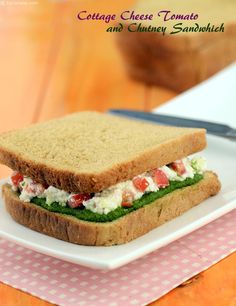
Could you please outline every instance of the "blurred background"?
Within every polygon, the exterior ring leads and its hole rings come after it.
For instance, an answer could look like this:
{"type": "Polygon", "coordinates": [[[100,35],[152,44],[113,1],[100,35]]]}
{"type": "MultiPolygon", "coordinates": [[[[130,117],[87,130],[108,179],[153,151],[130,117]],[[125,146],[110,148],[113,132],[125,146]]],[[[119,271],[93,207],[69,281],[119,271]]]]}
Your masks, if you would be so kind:
{"type": "MultiPolygon", "coordinates": [[[[117,1],[93,0],[0,0],[0,132],[18,128],[73,112],[84,110],[106,111],[110,108],[125,108],[149,111],[162,104],[214,74],[236,59],[236,0],[121,0],[117,1]],[[101,21],[78,21],[77,16],[79,11],[84,10],[106,14],[117,14],[132,7],[139,13],[156,13],[160,8],[169,9],[179,13],[197,12],[201,17],[204,24],[208,22],[216,23],[225,22],[225,33],[219,35],[198,33],[165,37],[156,33],[129,33],[125,31],[118,33],[105,32],[109,24],[101,21]]],[[[208,304],[217,289],[221,287],[223,279],[227,285],[222,290],[218,305],[225,305],[235,292],[235,279],[227,271],[234,271],[235,261],[233,256],[222,264],[214,267],[211,273],[200,275],[201,282],[186,291],[187,301],[194,300],[194,287],[196,296],[201,292],[202,301],[208,304]]],[[[10,305],[23,302],[24,294],[1,284],[1,298],[10,305]]],[[[12,170],[0,165],[0,179],[9,175],[12,170]]],[[[172,297],[180,305],[184,296],[182,290],[172,297]]],[[[26,305],[32,305],[36,303],[33,298],[25,294],[26,305]]]]}
{"type": "MultiPolygon", "coordinates": [[[[53,1],[20,0],[10,1],[0,1],[0,132],[22,127],[31,123],[42,121],[76,111],[87,110],[105,111],[110,108],[127,108],[143,110],[150,110],[155,107],[174,97],[178,92],[183,91],[199,82],[235,59],[236,39],[230,39],[235,33],[235,27],[231,23],[227,34],[220,41],[212,36],[213,45],[205,47],[209,38],[194,38],[190,44],[186,39],[179,41],[160,40],[158,34],[154,33],[129,34],[105,32],[109,24],[101,21],[80,21],[76,18],[79,11],[100,12],[106,14],[118,14],[122,11],[135,7],[143,11],[150,7],[150,12],[157,11],[157,1],[136,1],[132,0],[110,1],[101,0],[53,1]],[[186,84],[178,83],[179,76],[187,73],[186,80],[192,80],[186,84]],[[196,56],[203,65],[203,69],[199,72],[199,66],[196,62],[196,56]],[[217,58],[213,61],[210,55],[218,49],[217,58]],[[220,62],[220,66],[216,68],[212,63],[220,62]],[[221,54],[229,54],[227,57],[221,54]]],[[[230,8],[235,8],[234,0],[228,0],[220,3],[224,6],[224,11],[236,12],[230,8]]],[[[0,166],[0,178],[5,176],[10,172],[6,167],[0,166]]],[[[183,6],[183,10],[189,12],[189,6],[183,6]]],[[[222,16],[217,9],[213,14],[222,16]]],[[[169,6],[175,2],[168,0],[169,6]]],[[[191,1],[198,5],[200,1],[191,1]]],[[[168,4],[164,0],[164,8],[168,4]]],[[[208,0],[208,6],[213,2],[208,0]]]]}

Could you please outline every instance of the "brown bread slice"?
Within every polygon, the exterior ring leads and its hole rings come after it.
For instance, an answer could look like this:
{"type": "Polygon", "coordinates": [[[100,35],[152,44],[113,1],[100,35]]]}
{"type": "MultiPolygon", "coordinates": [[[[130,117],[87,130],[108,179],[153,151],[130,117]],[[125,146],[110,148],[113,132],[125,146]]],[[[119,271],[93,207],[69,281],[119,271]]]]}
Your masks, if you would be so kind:
{"type": "Polygon", "coordinates": [[[131,213],[112,222],[102,223],[89,222],[80,220],[74,217],[50,212],[34,204],[20,201],[18,195],[12,191],[10,185],[3,185],[3,195],[5,199],[6,208],[14,220],[23,225],[37,231],[59,239],[78,244],[86,245],[107,246],[118,244],[122,244],[132,240],[148,232],[158,226],[180,215],[209,197],[214,195],[220,191],[220,183],[216,175],[212,172],[206,172],[203,179],[197,183],[191,186],[176,190],[161,198],[131,213]]]}
{"type": "Polygon", "coordinates": [[[141,173],[169,163],[203,149],[206,145],[205,130],[161,126],[135,121],[95,112],[81,112],[62,118],[38,124],[19,130],[5,133],[0,136],[0,162],[28,176],[41,183],[51,185],[70,192],[98,192],[121,181],[129,179],[141,173]]]}

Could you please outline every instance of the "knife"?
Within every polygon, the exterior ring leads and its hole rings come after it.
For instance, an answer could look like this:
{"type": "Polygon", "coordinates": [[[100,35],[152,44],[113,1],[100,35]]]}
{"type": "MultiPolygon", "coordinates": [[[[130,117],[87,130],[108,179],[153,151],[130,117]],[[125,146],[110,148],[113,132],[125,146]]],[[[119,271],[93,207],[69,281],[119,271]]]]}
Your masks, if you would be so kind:
{"type": "Polygon", "coordinates": [[[132,110],[120,109],[110,109],[108,112],[112,114],[122,116],[154,122],[163,125],[167,125],[180,127],[203,128],[207,130],[207,133],[222,137],[227,138],[231,140],[236,140],[236,129],[224,124],[192,119],[183,118],[179,117],[164,115],[156,114],[148,112],[132,110]]]}

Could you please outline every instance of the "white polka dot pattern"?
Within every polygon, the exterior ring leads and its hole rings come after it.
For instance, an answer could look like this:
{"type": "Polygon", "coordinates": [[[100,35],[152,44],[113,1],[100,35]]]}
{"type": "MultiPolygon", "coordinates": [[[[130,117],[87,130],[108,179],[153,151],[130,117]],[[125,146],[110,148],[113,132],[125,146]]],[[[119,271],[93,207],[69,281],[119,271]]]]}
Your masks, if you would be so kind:
{"type": "Polygon", "coordinates": [[[184,281],[215,263],[236,250],[236,210],[233,211],[196,231],[144,257],[113,271],[104,271],[94,270],[66,262],[32,251],[0,238],[0,281],[30,293],[43,299],[59,305],[71,306],[84,305],[96,306],[105,305],[111,306],[128,305],[144,305],[160,297],[184,281]]]}

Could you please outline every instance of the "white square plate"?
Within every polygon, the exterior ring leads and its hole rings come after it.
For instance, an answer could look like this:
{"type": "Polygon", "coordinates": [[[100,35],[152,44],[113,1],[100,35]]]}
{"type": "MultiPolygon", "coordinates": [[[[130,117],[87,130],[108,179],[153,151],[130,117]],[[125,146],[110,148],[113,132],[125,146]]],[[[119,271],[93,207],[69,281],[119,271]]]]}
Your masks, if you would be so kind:
{"type": "MultiPolygon", "coordinates": [[[[213,169],[219,176],[222,183],[222,190],[218,195],[203,202],[199,205],[193,208],[181,216],[157,228],[145,235],[131,242],[124,245],[108,247],[94,247],[80,246],[55,239],[33,231],[14,222],[6,212],[0,194],[0,236],[4,237],[24,246],[42,253],[49,255],[71,262],[93,268],[104,269],[113,269],[128,263],[153,251],[195,230],[230,211],[236,207],[236,142],[232,142],[228,140],[212,136],[208,136],[208,148],[199,155],[207,157],[209,169],[213,169]]],[[[236,78],[236,63],[210,79],[178,96],[170,102],[154,111],[158,112],[201,119],[221,121],[235,126],[236,110],[235,101],[236,93],[234,81],[236,78]]]]}
{"type": "Polygon", "coordinates": [[[74,245],[33,231],[13,221],[6,211],[3,204],[3,200],[0,198],[0,236],[11,240],[19,244],[42,253],[49,255],[71,262],[93,268],[104,269],[113,269],[128,263],[169,243],[189,233],[210,222],[233,209],[236,208],[236,172],[231,170],[236,169],[236,147],[235,143],[216,137],[209,137],[208,141],[209,145],[207,149],[201,155],[205,156],[209,162],[209,169],[214,169],[218,174],[222,183],[222,191],[218,195],[207,200],[187,212],[181,216],[155,229],[141,237],[124,245],[108,247],[93,247],[74,245]]]}

